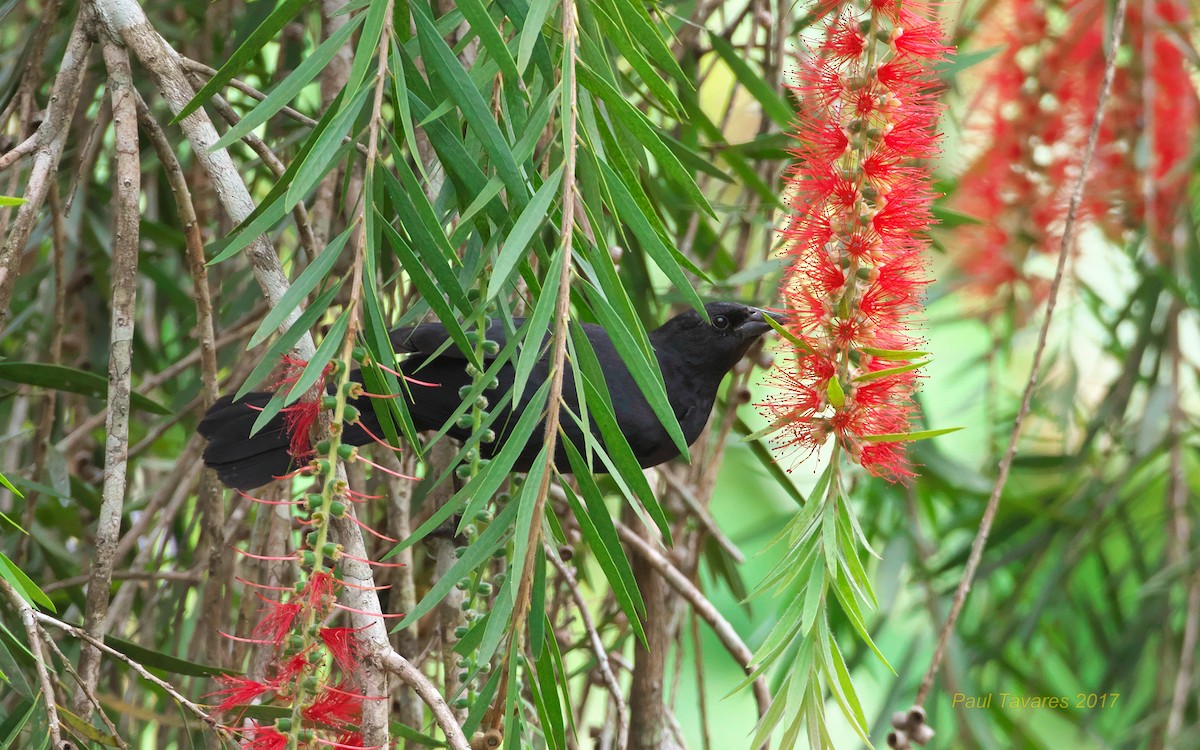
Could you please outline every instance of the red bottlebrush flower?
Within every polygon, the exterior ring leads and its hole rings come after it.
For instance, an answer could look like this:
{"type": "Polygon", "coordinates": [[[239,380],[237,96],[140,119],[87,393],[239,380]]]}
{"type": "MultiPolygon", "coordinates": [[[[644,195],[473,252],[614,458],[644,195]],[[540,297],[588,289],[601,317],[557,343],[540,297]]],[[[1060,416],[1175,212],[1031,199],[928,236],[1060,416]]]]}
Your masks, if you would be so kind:
{"type": "Polygon", "coordinates": [[[318,403],[314,401],[300,401],[280,410],[284,415],[287,433],[290,441],[289,452],[292,457],[298,461],[304,461],[314,454],[310,437],[312,427],[316,422],[321,411],[318,403]]]}
{"type": "MultiPolygon", "coordinates": [[[[301,400],[282,409],[290,442],[289,452],[296,461],[304,461],[313,454],[310,437],[311,428],[315,423],[321,411],[320,407],[314,396],[311,400],[301,400]]],[[[281,359],[283,367],[279,378],[272,387],[275,391],[293,386],[298,380],[309,362],[285,354],[281,359]]],[[[333,365],[331,361],[325,367],[314,388],[323,388],[326,379],[333,369],[333,365]]]]}
{"type": "Polygon", "coordinates": [[[369,747],[365,746],[361,732],[348,732],[339,736],[336,741],[322,740],[322,744],[341,750],[378,750],[379,746],[373,746],[369,747]]]}
{"type": "Polygon", "coordinates": [[[305,718],[315,723],[335,727],[357,724],[361,717],[363,696],[354,692],[345,690],[342,685],[336,688],[328,687],[308,706],[300,711],[305,718]]]}
{"type": "Polygon", "coordinates": [[[873,474],[895,480],[911,475],[904,458],[903,442],[873,441],[871,437],[908,433],[916,376],[911,372],[891,372],[917,357],[904,357],[917,343],[905,319],[918,308],[920,293],[927,281],[921,253],[932,217],[929,167],[923,161],[938,152],[935,64],[947,55],[939,25],[929,17],[928,5],[874,0],[865,9],[847,2],[825,4],[825,39],[801,62],[795,89],[802,102],[789,193],[795,218],[784,232],[792,258],[782,286],[792,333],[807,344],[775,377],[780,391],[760,406],[782,429],[774,439],[778,448],[808,457],[832,435],[848,455],[873,474]]]}
{"type": "Polygon", "coordinates": [[[268,726],[253,724],[243,732],[249,736],[242,744],[243,750],[287,750],[289,738],[280,732],[273,726],[268,726]]]}
{"type": "Polygon", "coordinates": [[[267,605],[262,611],[267,613],[251,633],[256,636],[264,638],[277,645],[282,643],[287,634],[291,631],[296,619],[302,611],[303,605],[300,601],[293,600],[286,602],[274,601],[258,595],[267,605]]]}
{"type": "Polygon", "coordinates": [[[215,679],[226,687],[222,689],[209,694],[203,697],[223,696],[223,701],[213,708],[213,713],[222,713],[234,707],[248,704],[273,689],[271,685],[259,682],[245,677],[233,675],[220,675],[215,679]]]}
{"type": "Polygon", "coordinates": [[[310,575],[305,585],[302,596],[308,608],[319,613],[324,613],[336,598],[342,585],[332,574],[326,571],[320,571],[310,575]]]}
{"type": "Polygon", "coordinates": [[[272,684],[277,693],[292,694],[290,687],[296,682],[298,678],[310,669],[311,665],[307,655],[311,649],[307,649],[294,654],[278,665],[272,680],[272,684]]]}
{"type": "Polygon", "coordinates": [[[345,673],[350,674],[355,674],[360,666],[365,653],[364,645],[356,636],[358,629],[346,627],[321,628],[320,637],[330,654],[345,673]]]}
{"type": "MultiPolygon", "coordinates": [[[[1030,0],[1003,0],[992,15],[1000,20],[978,38],[979,48],[999,47],[1004,51],[981,66],[980,94],[972,111],[981,115],[969,130],[971,139],[986,146],[963,175],[954,197],[954,208],[985,220],[984,225],[961,228],[952,254],[970,285],[990,296],[1005,292],[992,309],[1002,309],[1017,285],[1032,292],[1033,303],[1041,300],[1049,285],[1024,273],[1030,252],[1058,253],[1068,195],[1072,190],[1093,118],[1104,67],[1107,14],[1101,0],[1070,0],[1052,7],[1030,0]],[[1070,69],[1079,75],[1061,76],[1058,71],[1070,69]]],[[[1185,189],[1195,145],[1200,137],[1200,101],[1172,25],[1188,21],[1189,7],[1181,0],[1135,0],[1129,8],[1119,64],[1101,129],[1079,218],[1100,228],[1113,242],[1125,244],[1143,226],[1150,249],[1166,262],[1188,197],[1185,189]]]]}

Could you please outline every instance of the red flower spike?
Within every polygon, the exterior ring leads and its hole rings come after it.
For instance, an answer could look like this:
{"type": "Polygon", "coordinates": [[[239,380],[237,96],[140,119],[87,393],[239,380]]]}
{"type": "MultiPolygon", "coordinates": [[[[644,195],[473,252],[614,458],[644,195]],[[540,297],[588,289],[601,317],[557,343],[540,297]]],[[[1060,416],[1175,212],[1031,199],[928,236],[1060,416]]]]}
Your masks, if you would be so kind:
{"type": "Polygon", "coordinates": [[[327,571],[322,571],[310,575],[306,583],[302,595],[308,608],[319,613],[324,613],[337,597],[342,584],[327,571]]]}
{"type": "Polygon", "coordinates": [[[282,409],[285,419],[286,428],[290,443],[289,450],[290,455],[297,461],[304,461],[313,455],[314,451],[311,445],[310,433],[319,416],[321,410],[319,404],[314,401],[301,401],[282,409]]]}
{"type": "Polygon", "coordinates": [[[223,696],[223,700],[213,708],[213,713],[222,713],[234,707],[249,704],[259,697],[273,689],[269,684],[261,683],[246,677],[231,675],[220,675],[215,679],[226,687],[207,695],[203,697],[223,696]]]}
{"type": "Polygon", "coordinates": [[[308,659],[309,648],[289,657],[279,665],[273,678],[272,682],[277,692],[292,693],[288,689],[301,675],[308,671],[311,665],[308,659]]]}
{"type": "Polygon", "coordinates": [[[319,635],[327,650],[341,668],[347,674],[355,674],[360,666],[366,651],[364,644],[354,635],[360,630],[347,627],[337,627],[335,628],[322,628],[319,635]]]}
{"type": "Polygon", "coordinates": [[[252,632],[253,635],[264,638],[277,645],[281,643],[292,629],[296,619],[300,614],[303,608],[302,602],[294,600],[286,602],[278,602],[258,595],[267,605],[262,611],[267,613],[252,632]]]}
{"type": "Polygon", "coordinates": [[[832,435],[847,455],[873,474],[896,480],[910,475],[902,442],[873,443],[869,436],[908,432],[917,377],[912,372],[888,375],[856,385],[858,374],[894,369],[901,360],[872,358],[869,349],[910,350],[919,342],[908,331],[907,317],[918,310],[920,295],[927,281],[921,252],[931,217],[930,171],[925,161],[938,152],[935,64],[949,53],[928,3],[869,0],[867,7],[832,0],[821,5],[825,40],[804,54],[794,89],[802,104],[794,136],[796,166],[788,172],[788,194],[794,215],[783,234],[788,242],[789,264],[782,287],[792,333],[806,343],[774,376],[780,392],[759,405],[772,421],[785,424],[773,441],[778,449],[808,458],[832,435]]]}
{"type": "Polygon", "coordinates": [[[360,721],[362,708],[362,695],[339,689],[325,689],[312,703],[301,711],[302,715],[311,722],[335,727],[352,726],[360,721]]]}
{"type": "Polygon", "coordinates": [[[289,738],[280,732],[273,726],[268,726],[253,724],[242,733],[249,735],[242,745],[242,750],[287,750],[289,738]]]}

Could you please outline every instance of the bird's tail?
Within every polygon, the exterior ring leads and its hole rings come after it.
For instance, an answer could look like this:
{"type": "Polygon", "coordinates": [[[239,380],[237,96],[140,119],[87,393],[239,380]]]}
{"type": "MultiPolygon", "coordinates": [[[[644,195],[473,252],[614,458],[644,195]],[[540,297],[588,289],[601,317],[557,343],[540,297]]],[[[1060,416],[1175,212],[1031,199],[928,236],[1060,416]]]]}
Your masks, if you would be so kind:
{"type": "MultiPolygon", "coordinates": [[[[270,401],[273,394],[269,392],[251,392],[238,401],[227,395],[221,397],[209,408],[198,427],[198,432],[209,441],[203,453],[204,464],[216,471],[221,482],[228,487],[243,491],[259,487],[306,464],[311,456],[309,430],[319,411],[317,402],[300,402],[284,409],[267,423],[257,434],[250,433],[262,410],[270,401]]],[[[354,399],[348,402],[358,407],[360,414],[358,423],[345,425],[340,439],[343,444],[360,446],[368,443],[382,432],[372,406],[354,399]]]]}
{"type": "Polygon", "coordinates": [[[295,462],[290,451],[291,441],[284,413],[278,414],[261,430],[252,436],[251,431],[261,411],[271,400],[272,394],[268,392],[252,392],[236,402],[229,396],[222,396],[211,406],[198,426],[199,433],[209,441],[202,456],[206,465],[215,470],[221,482],[232,489],[249,490],[266,484],[276,477],[286,474],[294,467],[295,462]]]}

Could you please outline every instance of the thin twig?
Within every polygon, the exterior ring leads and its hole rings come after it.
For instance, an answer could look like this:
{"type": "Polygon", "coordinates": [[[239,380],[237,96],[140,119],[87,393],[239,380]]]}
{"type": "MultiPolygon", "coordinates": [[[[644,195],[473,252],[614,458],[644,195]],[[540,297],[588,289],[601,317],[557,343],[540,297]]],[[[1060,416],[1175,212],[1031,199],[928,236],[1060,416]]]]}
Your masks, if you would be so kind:
{"type": "Polygon", "coordinates": [[[34,662],[47,714],[48,733],[55,748],[63,747],[60,719],[58,715],[56,693],[47,668],[47,659],[42,647],[41,639],[38,634],[35,621],[37,614],[31,605],[23,598],[18,593],[5,578],[0,577],[0,591],[17,611],[25,629],[29,642],[30,650],[34,655],[34,662]]]}
{"type": "Polygon", "coordinates": [[[26,202],[19,207],[16,218],[0,249],[0,334],[2,334],[11,311],[11,297],[18,271],[19,261],[49,189],[49,182],[55,178],[78,100],[91,45],[88,32],[91,14],[86,3],[80,11],[64,51],[58,74],[53,85],[44,118],[37,132],[37,146],[23,196],[26,202]]]}
{"type": "MultiPolygon", "coordinates": [[[[139,386],[139,392],[144,393],[154,390],[160,385],[173,379],[184,371],[194,366],[203,354],[200,347],[191,350],[177,361],[159,372],[142,380],[139,386]]],[[[58,441],[54,446],[60,453],[70,453],[77,443],[106,421],[107,408],[103,408],[78,424],[69,434],[58,441]]],[[[262,315],[261,308],[256,308],[247,317],[246,322],[235,326],[216,340],[215,346],[218,350],[232,342],[242,339],[258,327],[262,315]]]]}
{"type": "MultiPolygon", "coordinates": [[[[205,75],[210,78],[216,74],[217,70],[201,62],[180,55],[180,61],[184,69],[191,73],[205,75]]],[[[228,85],[253,98],[260,101],[264,100],[267,95],[239,79],[231,78],[228,85]]],[[[316,127],[320,122],[288,106],[283,106],[279,112],[310,128],[316,127]]],[[[355,145],[360,154],[367,155],[368,149],[366,145],[360,143],[355,145]]],[[[342,142],[349,143],[354,140],[349,136],[345,136],[342,142]]]]}
{"type": "Polygon", "coordinates": [[[403,656],[389,648],[378,655],[381,665],[389,672],[396,675],[417,694],[433,713],[437,723],[444,733],[447,742],[453,750],[472,750],[445,699],[427,677],[403,656]]]}
{"type": "MultiPolygon", "coordinates": [[[[575,65],[577,50],[577,31],[574,0],[565,0],[562,6],[563,55],[565,64],[561,80],[569,82],[568,107],[564,124],[565,146],[562,191],[562,218],[560,229],[562,252],[550,367],[551,379],[543,441],[546,465],[542,473],[534,505],[529,540],[513,611],[512,638],[519,642],[522,637],[531,600],[536,554],[540,544],[544,512],[554,466],[559,430],[570,313],[570,285],[573,262],[573,244],[576,173],[577,120],[578,116],[575,65]]],[[[506,659],[496,702],[485,718],[485,723],[499,730],[507,697],[508,672],[512,667],[506,659]]]]}
{"type": "MultiPolygon", "coordinates": [[[[131,361],[134,330],[140,219],[140,158],[135,92],[127,50],[112,41],[103,43],[103,56],[108,75],[108,89],[111,96],[115,137],[115,162],[114,221],[111,278],[111,326],[103,492],[87,591],[84,628],[93,638],[102,639],[108,614],[111,578],[120,534],[127,480],[131,386],[131,361]]],[[[81,648],[78,669],[82,682],[72,701],[78,715],[88,709],[86,694],[95,690],[99,675],[99,651],[85,643],[81,648]]]]}
{"type": "Polygon", "coordinates": [[[1108,57],[1087,144],[1083,153],[1077,178],[1070,199],[1058,256],[1056,271],[1048,295],[1045,314],[1035,347],[1031,370],[1013,426],[1006,452],[1000,463],[996,479],[961,579],[954,595],[951,611],[940,632],[931,662],[918,690],[915,700],[916,705],[924,705],[945,654],[947,646],[979,566],[1017,448],[1022,425],[1030,410],[1051,323],[1069,254],[1074,238],[1074,230],[1091,162],[1096,149],[1100,128],[1115,72],[1117,54],[1125,19],[1127,0],[1117,0],[1108,42],[1108,57]]]}
{"type": "MultiPolygon", "coordinates": [[[[77,684],[81,684],[81,678],[66,655],[58,646],[45,628],[35,622],[39,634],[42,640],[58,659],[59,663],[77,684]]],[[[123,749],[129,747],[121,736],[97,697],[89,693],[88,697],[94,712],[109,731],[119,748],[123,749]]]]}
{"type": "MultiPolygon", "coordinates": [[[[320,250],[313,232],[307,209],[303,201],[298,201],[292,210],[301,246],[309,259],[314,258],[320,250]]],[[[251,131],[240,139],[255,152],[267,167],[278,179],[286,172],[286,166],[264,141],[251,131]]],[[[235,126],[240,120],[233,108],[220,94],[214,94],[209,102],[213,107],[230,126],[235,126]]]]}
{"type": "Polygon", "coordinates": [[[620,750],[625,750],[628,744],[629,721],[627,705],[619,683],[612,670],[608,652],[597,630],[589,609],[574,575],[566,565],[560,560],[556,550],[549,545],[544,545],[545,555],[561,576],[575,603],[591,646],[597,660],[597,668],[607,689],[613,700],[617,713],[617,732],[616,747],[620,750]]]}
{"type": "MultiPolygon", "coordinates": [[[[136,0],[95,0],[92,4],[108,32],[120,38],[152,75],[159,91],[173,113],[178,114],[194,97],[194,92],[181,66],[181,57],[152,26],[136,0]]],[[[255,210],[255,203],[227,149],[212,150],[211,146],[220,139],[204,108],[200,108],[180,120],[179,124],[192,147],[192,152],[213,183],[214,192],[233,221],[241,223],[255,210]]],[[[273,308],[290,286],[277,254],[265,234],[253,239],[244,253],[260,286],[273,308]]],[[[295,356],[306,361],[312,358],[315,348],[311,335],[306,331],[293,349],[295,356]]],[[[281,321],[279,331],[287,332],[302,312],[302,306],[298,306],[281,321]]]]}
{"type": "Polygon", "coordinates": [[[183,706],[222,737],[228,736],[216,719],[212,718],[205,710],[182,695],[170,684],[156,677],[138,662],[107,645],[102,641],[91,636],[80,628],[34,610],[33,616],[39,622],[62,630],[88,644],[100,651],[126,664],[145,680],[159,687],[178,703],[183,706]]]}
{"type": "MultiPolygon", "coordinates": [[[[731,625],[695,585],[664,556],[633,530],[619,521],[614,521],[619,537],[635,552],[648,562],[667,583],[689,602],[698,616],[706,622],[738,664],[748,675],[751,671],[752,653],[731,625]]],[[[753,689],[760,717],[764,715],[770,706],[770,694],[765,680],[761,676],[753,682],[753,689]]]]}

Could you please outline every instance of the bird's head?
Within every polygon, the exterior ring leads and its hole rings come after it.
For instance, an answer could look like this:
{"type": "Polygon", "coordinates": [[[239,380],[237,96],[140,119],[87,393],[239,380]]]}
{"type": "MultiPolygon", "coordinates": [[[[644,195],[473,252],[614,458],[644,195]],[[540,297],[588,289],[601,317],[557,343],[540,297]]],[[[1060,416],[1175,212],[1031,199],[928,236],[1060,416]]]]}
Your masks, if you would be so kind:
{"type": "Polygon", "coordinates": [[[656,350],[670,349],[686,364],[712,372],[720,379],[743,357],[757,339],[772,328],[765,318],[769,317],[781,322],[785,319],[782,315],[735,302],[712,302],[705,305],[709,320],[704,320],[696,310],[689,310],[672,318],[649,335],[656,350]]]}

